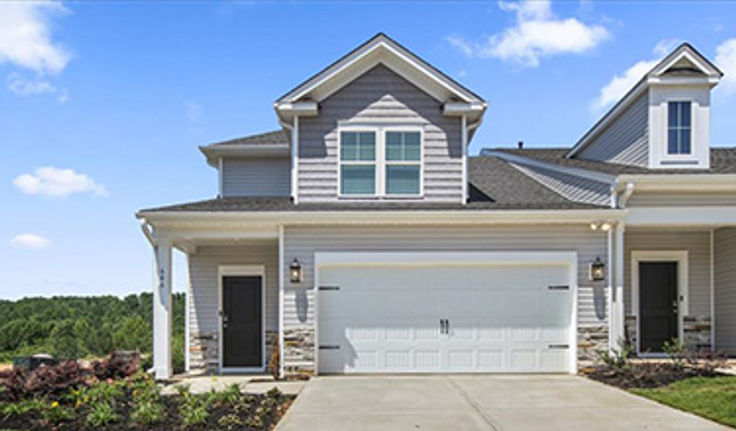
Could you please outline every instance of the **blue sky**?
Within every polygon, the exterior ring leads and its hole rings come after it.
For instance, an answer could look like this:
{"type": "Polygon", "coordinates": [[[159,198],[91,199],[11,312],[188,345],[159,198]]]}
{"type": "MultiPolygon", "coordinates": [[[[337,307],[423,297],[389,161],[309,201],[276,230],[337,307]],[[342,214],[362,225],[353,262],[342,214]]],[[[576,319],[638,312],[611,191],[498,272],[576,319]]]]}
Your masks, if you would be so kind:
{"type": "MultiPolygon", "coordinates": [[[[728,75],[712,95],[712,146],[736,146],[736,26],[736,2],[537,2],[533,3],[307,2],[164,2],[0,3],[0,103],[3,156],[0,160],[0,275],[0,298],[63,294],[127,294],[151,289],[151,252],[133,215],[139,208],[212,197],[216,194],[216,175],[195,147],[201,144],[277,128],[271,104],[275,98],[381,30],[490,101],[484,123],[472,142],[472,154],[483,147],[510,146],[523,139],[528,147],[569,146],[605,111],[605,106],[676,42],[686,40],[721,66],[728,75]]],[[[183,260],[177,256],[176,289],[184,287],[183,260]]]]}

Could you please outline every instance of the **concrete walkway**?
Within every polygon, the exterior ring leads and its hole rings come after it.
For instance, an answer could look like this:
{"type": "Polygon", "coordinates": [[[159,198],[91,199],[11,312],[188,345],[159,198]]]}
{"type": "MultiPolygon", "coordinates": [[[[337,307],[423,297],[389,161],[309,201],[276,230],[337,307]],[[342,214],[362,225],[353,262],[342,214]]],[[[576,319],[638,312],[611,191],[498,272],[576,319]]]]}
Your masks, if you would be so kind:
{"type": "Polygon", "coordinates": [[[206,376],[180,376],[174,381],[163,388],[161,392],[165,395],[177,393],[176,386],[185,384],[189,386],[191,392],[196,394],[208,392],[212,390],[218,391],[222,391],[232,384],[237,384],[244,393],[257,394],[264,393],[275,387],[283,393],[287,395],[297,395],[302,389],[306,382],[304,381],[275,381],[269,376],[259,375],[228,375],[206,376]]]}
{"type": "Polygon", "coordinates": [[[491,430],[524,431],[545,430],[617,430],[722,430],[729,429],[709,421],[656,403],[611,387],[576,376],[532,376],[449,375],[445,376],[395,376],[317,377],[308,382],[277,428],[276,431],[427,430],[491,430]]]}

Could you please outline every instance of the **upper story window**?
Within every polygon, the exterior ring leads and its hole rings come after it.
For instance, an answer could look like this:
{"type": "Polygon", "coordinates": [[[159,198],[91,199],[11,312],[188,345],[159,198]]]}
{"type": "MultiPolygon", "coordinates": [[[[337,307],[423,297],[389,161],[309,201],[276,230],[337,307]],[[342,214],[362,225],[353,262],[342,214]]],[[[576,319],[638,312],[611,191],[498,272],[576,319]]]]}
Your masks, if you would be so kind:
{"type": "Polygon", "coordinates": [[[344,196],[363,197],[380,196],[417,196],[421,194],[422,151],[421,132],[417,130],[396,130],[377,127],[373,130],[344,130],[340,132],[340,194],[344,196]]]}
{"type": "Polygon", "coordinates": [[[692,128],[691,119],[691,101],[670,101],[668,104],[668,143],[667,141],[668,154],[674,155],[681,154],[691,154],[691,132],[692,128]]]}
{"type": "Polygon", "coordinates": [[[386,190],[387,195],[397,194],[412,195],[418,195],[420,192],[420,183],[421,163],[420,159],[421,151],[421,138],[419,132],[403,132],[387,131],[385,137],[386,147],[386,164],[385,168],[386,190]]]}
{"type": "Polygon", "coordinates": [[[374,132],[342,132],[340,138],[341,182],[340,186],[342,194],[351,195],[371,195],[375,194],[376,186],[376,141],[374,132]]]}

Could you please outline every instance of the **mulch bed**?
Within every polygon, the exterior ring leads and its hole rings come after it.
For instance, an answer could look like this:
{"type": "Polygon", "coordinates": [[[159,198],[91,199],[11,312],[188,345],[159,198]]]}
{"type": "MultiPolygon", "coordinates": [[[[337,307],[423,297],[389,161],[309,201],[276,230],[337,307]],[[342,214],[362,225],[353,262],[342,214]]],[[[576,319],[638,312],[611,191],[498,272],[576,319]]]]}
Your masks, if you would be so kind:
{"type": "MultiPolygon", "coordinates": [[[[268,411],[258,414],[262,421],[262,426],[258,427],[243,425],[228,427],[219,423],[222,416],[231,415],[236,412],[231,405],[220,404],[211,406],[208,410],[209,414],[206,424],[195,426],[184,426],[181,422],[179,411],[181,395],[162,396],[162,401],[166,409],[165,420],[154,426],[143,426],[132,421],[129,416],[132,399],[127,399],[117,405],[116,412],[120,417],[119,421],[100,427],[93,427],[86,423],[84,414],[77,414],[74,420],[54,425],[40,419],[37,414],[27,413],[20,416],[0,417],[0,430],[55,431],[91,431],[95,430],[114,431],[132,430],[137,431],[169,431],[192,430],[196,431],[215,430],[264,431],[272,430],[289,407],[293,401],[294,397],[280,394],[274,407],[268,411]]],[[[238,411],[237,415],[242,422],[246,423],[247,419],[255,415],[266,395],[244,395],[249,398],[249,409],[238,411]]]]}
{"type": "Polygon", "coordinates": [[[684,366],[678,367],[668,362],[656,362],[652,363],[632,363],[621,369],[613,368],[602,365],[592,367],[582,370],[582,374],[594,380],[624,389],[641,388],[655,388],[665,386],[678,381],[693,377],[715,377],[721,375],[711,367],[696,367],[684,366]]]}

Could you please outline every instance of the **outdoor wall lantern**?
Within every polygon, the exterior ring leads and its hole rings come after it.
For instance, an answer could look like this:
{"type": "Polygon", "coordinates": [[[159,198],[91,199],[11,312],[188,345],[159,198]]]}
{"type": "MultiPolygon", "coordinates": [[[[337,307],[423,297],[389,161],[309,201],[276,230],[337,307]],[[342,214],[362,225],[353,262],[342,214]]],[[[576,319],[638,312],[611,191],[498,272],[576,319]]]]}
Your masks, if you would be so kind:
{"type": "Polygon", "coordinates": [[[294,258],[290,265],[290,281],[294,283],[300,283],[302,280],[302,267],[298,260],[294,258]]]}
{"type": "Polygon", "coordinates": [[[589,272],[589,276],[590,280],[595,281],[600,281],[605,279],[605,262],[601,261],[600,257],[596,257],[595,261],[590,264],[589,272]]]}

